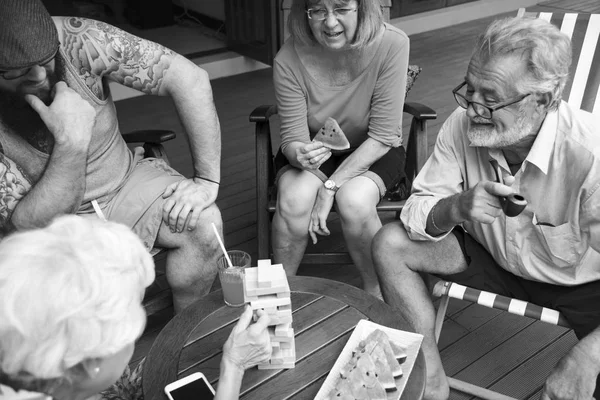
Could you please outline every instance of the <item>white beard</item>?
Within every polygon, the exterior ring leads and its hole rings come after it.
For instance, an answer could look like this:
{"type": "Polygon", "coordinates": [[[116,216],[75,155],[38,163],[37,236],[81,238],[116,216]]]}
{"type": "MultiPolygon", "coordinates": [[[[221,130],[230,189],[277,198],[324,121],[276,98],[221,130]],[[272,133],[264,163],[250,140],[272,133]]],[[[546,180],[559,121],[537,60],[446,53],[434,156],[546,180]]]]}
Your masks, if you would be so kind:
{"type": "Polygon", "coordinates": [[[527,118],[524,114],[520,112],[513,126],[507,130],[500,132],[494,127],[490,125],[474,125],[470,120],[469,123],[467,134],[472,146],[478,147],[495,148],[503,148],[517,144],[526,137],[530,135],[533,129],[533,124],[530,118],[527,118]]]}

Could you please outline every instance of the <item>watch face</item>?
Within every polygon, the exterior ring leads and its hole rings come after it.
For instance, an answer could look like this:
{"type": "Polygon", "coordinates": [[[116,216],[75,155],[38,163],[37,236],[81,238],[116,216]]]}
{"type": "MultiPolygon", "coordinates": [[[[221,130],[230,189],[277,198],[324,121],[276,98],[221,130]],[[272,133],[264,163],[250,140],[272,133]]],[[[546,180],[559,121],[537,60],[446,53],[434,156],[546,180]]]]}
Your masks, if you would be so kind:
{"type": "Polygon", "coordinates": [[[332,190],[334,190],[336,186],[334,181],[330,180],[327,180],[324,184],[325,188],[332,190]]]}

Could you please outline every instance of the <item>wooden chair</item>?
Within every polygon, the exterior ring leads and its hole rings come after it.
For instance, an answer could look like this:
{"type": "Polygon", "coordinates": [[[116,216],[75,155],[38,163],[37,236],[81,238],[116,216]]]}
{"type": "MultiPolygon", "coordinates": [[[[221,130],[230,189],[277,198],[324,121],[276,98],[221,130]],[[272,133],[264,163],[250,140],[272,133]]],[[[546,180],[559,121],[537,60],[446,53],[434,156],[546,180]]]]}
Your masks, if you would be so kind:
{"type": "MultiPolygon", "coordinates": [[[[172,292],[166,278],[164,269],[160,268],[166,255],[166,251],[161,250],[154,255],[154,261],[157,266],[156,277],[155,281],[146,290],[143,302],[144,307],[148,316],[169,308],[173,305],[172,292]]],[[[139,130],[123,133],[122,135],[126,143],[143,143],[143,147],[145,151],[145,157],[161,158],[170,165],[163,143],[176,137],[175,132],[168,130],[139,130]]]]}
{"type": "MultiPolygon", "coordinates": [[[[253,110],[249,118],[251,123],[255,123],[256,149],[257,205],[257,227],[258,259],[272,258],[270,246],[270,228],[272,215],[275,211],[277,194],[274,182],[274,170],[270,118],[277,114],[277,107],[273,105],[262,105],[253,110]]],[[[412,180],[425,162],[427,157],[427,120],[434,119],[438,116],[433,110],[423,104],[406,102],[404,106],[404,112],[412,116],[411,126],[408,135],[406,169],[406,175],[412,180]]],[[[324,253],[305,253],[302,263],[311,264],[344,264],[352,262],[348,253],[342,252],[328,252],[324,253]]],[[[378,212],[387,211],[399,212],[406,201],[394,201],[382,200],[377,207],[378,212]]]]}
{"type": "MultiPolygon", "coordinates": [[[[573,50],[573,63],[574,69],[571,73],[571,78],[566,87],[563,94],[563,100],[573,106],[600,116],[600,49],[597,45],[600,32],[600,14],[543,13],[526,13],[524,9],[520,9],[517,16],[534,16],[549,21],[557,26],[571,38],[573,50]]],[[[441,280],[436,283],[433,290],[433,295],[441,298],[437,313],[435,328],[436,340],[438,340],[450,298],[469,301],[485,306],[536,319],[544,322],[569,328],[568,323],[558,311],[546,308],[530,303],[471,288],[455,283],[441,280]]],[[[517,400],[494,391],[453,378],[449,376],[450,388],[488,400],[517,400]]]]}

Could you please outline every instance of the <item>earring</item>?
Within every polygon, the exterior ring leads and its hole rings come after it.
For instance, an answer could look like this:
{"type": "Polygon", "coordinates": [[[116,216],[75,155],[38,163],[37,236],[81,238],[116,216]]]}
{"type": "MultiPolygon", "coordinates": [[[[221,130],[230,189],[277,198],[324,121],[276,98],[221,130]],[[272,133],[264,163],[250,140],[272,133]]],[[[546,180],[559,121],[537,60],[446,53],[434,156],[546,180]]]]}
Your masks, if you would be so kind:
{"type": "Polygon", "coordinates": [[[100,370],[100,367],[95,367],[94,370],[94,374],[97,374],[95,375],[99,374],[100,370]]]}

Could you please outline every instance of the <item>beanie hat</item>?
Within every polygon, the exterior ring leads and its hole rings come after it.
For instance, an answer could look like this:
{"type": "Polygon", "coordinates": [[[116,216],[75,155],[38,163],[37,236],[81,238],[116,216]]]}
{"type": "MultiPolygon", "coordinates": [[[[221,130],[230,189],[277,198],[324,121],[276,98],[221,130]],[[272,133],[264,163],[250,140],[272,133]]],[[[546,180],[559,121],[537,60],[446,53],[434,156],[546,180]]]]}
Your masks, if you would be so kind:
{"type": "Polygon", "coordinates": [[[6,71],[30,67],[51,60],[58,50],[59,43],[57,30],[50,15],[40,0],[0,0],[0,71],[6,71]]]}

